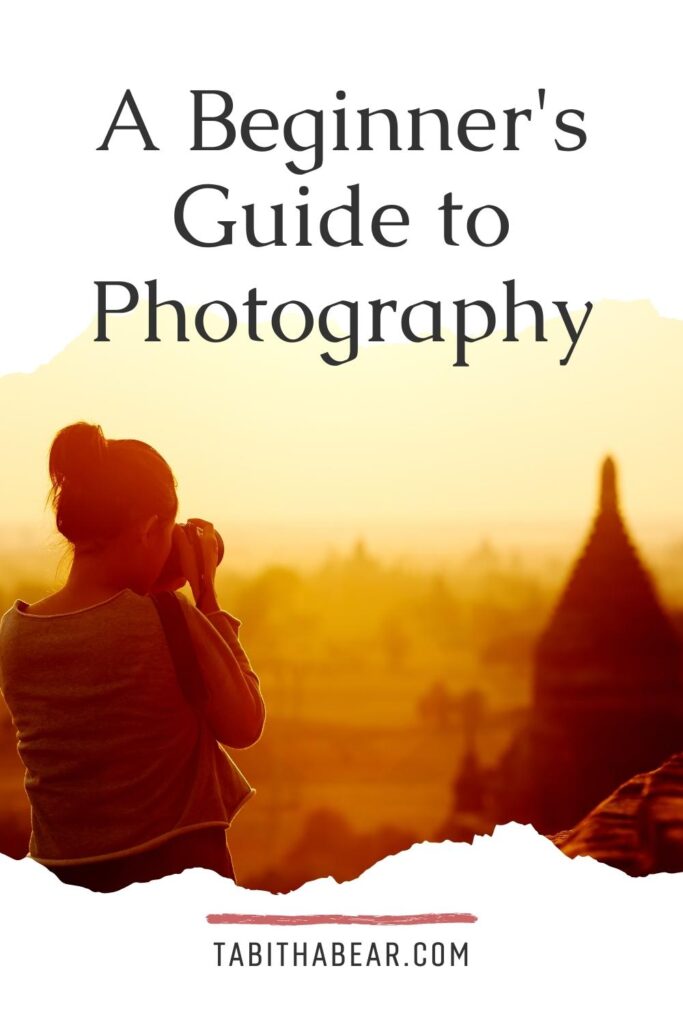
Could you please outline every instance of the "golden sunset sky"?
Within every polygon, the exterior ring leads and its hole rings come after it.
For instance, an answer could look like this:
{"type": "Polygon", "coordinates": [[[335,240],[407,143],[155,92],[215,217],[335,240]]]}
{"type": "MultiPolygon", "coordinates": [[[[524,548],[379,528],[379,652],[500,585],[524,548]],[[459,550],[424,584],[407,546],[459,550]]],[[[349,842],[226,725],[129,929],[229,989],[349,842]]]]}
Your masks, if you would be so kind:
{"type": "MultiPolygon", "coordinates": [[[[648,302],[598,302],[568,366],[559,366],[564,330],[558,319],[547,324],[548,344],[535,342],[527,330],[517,343],[502,343],[500,334],[472,346],[469,368],[454,368],[451,342],[363,344],[355,362],[333,368],[319,358],[331,345],[315,335],[295,345],[269,336],[260,344],[243,335],[215,345],[192,336],[188,343],[145,343],[146,317],[144,311],[111,319],[111,342],[96,344],[94,322],[57,357],[33,373],[0,378],[3,498],[0,508],[0,529],[46,521],[47,453],[56,429],[79,418],[100,423],[108,437],[139,437],[154,445],[169,461],[178,480],[182,514],[209,517],[248,547],[251,540],[271,546],[264,556],[277,555],[279,536],[334,549],[361,535],[378,549],[410,554],[429,549],[451,550],[486,536],[499,543],[533,544],[548,536],[564,536],[571,545],[581,536],[594,507],[598,464],[608,452],[619,461],[625,514],[640,536],[656,540],[683,538],[683,473],[679,473],[679,442],[683,437],[683,322],[661,318],[648,302]]],[[[171,322],[160,315],[161,335],[171,322]]]]}

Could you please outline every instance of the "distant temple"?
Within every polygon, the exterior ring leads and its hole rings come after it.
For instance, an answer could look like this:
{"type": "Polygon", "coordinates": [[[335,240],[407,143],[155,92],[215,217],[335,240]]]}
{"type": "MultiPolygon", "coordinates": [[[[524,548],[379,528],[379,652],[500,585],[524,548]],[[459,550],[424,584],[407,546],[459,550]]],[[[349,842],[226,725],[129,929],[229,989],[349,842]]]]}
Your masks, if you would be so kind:
{"type": "MultiPolygon", "coordinates": [[[[620,784],[637,773],[655,769],[671,755],[683,749],[683,683],[681,646],[676,632],[660,602],[653,583],[628,534],[619,507],[615,461],[607,457],[602,466],[599,506],[591,530],[535,651],[532,705],[528,719],[499,763],[489,774],[492,820],[530,822],[544,835],[572,827],[620,784]]],[[[472,765],[463,763],[463,775],[472,776],[472,765]]]]}
{"type": "Polygon", "coordinates": [[[625,527],[619,507],[615,462],[607,457],[602,466],[599,507],[586,542],[536,649],[532,709],[528,731],[517,746],[518,771],[525,777],[516,800],[529,804],[524,818],[546,833],[570,827],[633,773],[654,769],[667,757],[683,747],[683,684],[680,642],[625,527]]]}

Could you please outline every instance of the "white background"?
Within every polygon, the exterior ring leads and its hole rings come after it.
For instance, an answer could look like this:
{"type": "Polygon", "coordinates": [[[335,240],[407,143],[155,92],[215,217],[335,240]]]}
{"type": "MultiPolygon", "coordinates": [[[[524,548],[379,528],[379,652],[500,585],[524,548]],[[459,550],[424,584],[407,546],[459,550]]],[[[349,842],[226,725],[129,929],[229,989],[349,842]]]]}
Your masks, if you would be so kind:
{"type": "Polygon", "coordinates": [[[166,297],[178,296],[188,303],[246,295],[248,287],[259,283],[272,303],[298,295],[317,308],[338,298],[398,295],[403,304],[423,298],[496,297],[500,282],[514,275],[521,288],[546,302],[565,298],[573,309],[603,299],[650,299],[664,316],[680,316],[682,308],[676,241],[681,231],[678,37],[672,4],[420,4],[348,3],[331,9],[317,4],[123,3],[102,11],[81,3],[35,4],[5,20],[3,139],[5,144],[3,229],[5,305],[0,370],[29,369],[59,350],[88,325],[95,311],[94,280],[123,278],[139,284],[156,276],[166,297]],[[326,152],[323,169],[298,177],[284,168],[293,155],[281,142],[271,153],[254,154],[238,144],[221,153],[192,152],[192,89],[221,89],[233,96],[236,116],[262,106],[281,118],[308,107],[330,111],[337,106],[336,90],[347,91],[346,108],[443,108],[455,121],[467,109],[537,108],[538,88],[546,88],[546,112],[520,127],[520,152],[503,152],[499,143],[487,153],[470,153],[455,144],[452,152],[326,152]],[[197,249],[179,238],[172,221],[174,202],[185,189],[202,181],[229,186],[235,215],[243,203],[299,202],[298,186],[304,182],[321,210],[347,200],[346,184],[359,182],[367,210],[394,201],[406,206],[413,218],[409,244],[397,249],[362,248],[197,249]],[[505,209],[512,223],[509,238],[496,249],[440,245],[437,209],[448,189],[469,208],[491,202],[505,209]],[[132,90],[159,152],[143,152],[136,132],[119,133],[109,152],[97,152],[126,87],[132,90]],[[574,106],[584,111],[589,143],[577,153],[558,154],[553,143],[553,112],[574,106]]]}
{"type": "MultiPolygon", "coordinates": [[[[239,296],[257,282],[272,302],[299,296],[315,307],[338,298],[395,294],[401,299],[484,297],[511,275],[544,302],[647,298],[666,316],[681,317],[680,258],[680,41],[674,4],[389,4],[365,2],[340,4],[35,4],[16,7],[3,24],[3,331],[0,370],[30,370],[60,350],[90,322],[95,309],[95,278],[160,279],[167,293],[189,303],[239,296]],[[241,112],[265,105],[283,117],[305,107],[333,109],[337,88],[347,91],[346,107],[440,107],[456,116],[471,107],[534,106],[539,87],[546,89],[548,111],[571,106],[585,110],[589,143],[577,154],[558,154],[551,142],[550,117],[533,124],[519,153],[328,153],[323,169],[298,179],[283,167],[290,153],[251,154],[237,146],[225,153],[191,153],[191,89],[225,89],[241,112]],[[399,201],[414,214],[410,244],[400,249],[196,250],[178,238],[172,224],[172,207],[180,192],[201,180],[229,185],[236,204],[298,201],[297,186],[305,182],[321,208],[346,201],[345,185],[358,180],[369,207],[399,201]],[[449,188],[467,204],[497,203],[511,216],[510,238],[496,250],[443,249],[428,220],[449,188]],[[141,153],[134,134],[107,154],[96,152],[125,88],[132,88],[160,152],[141,153]]],[[[679,876],[633,881],[597,864],[568,862],[544,841],[512,827],[471,848],[419,846],[340,888],[323,881],[287,898],[244,892],[201,872],[106,898],[68,890],[36,865],[0,860],[3,1005],[11,1019],[178,1021],[190,1019],[339,1020],[348,1018],[563,1021],[678,1019],[681,883],[679,876]],[[218,972],[212,965],[213,932],[203,921],[205,912],[225,910],[372,913],[472,911],[481,917],[468,931],[473,965],[467,970],[218,972]]]]}

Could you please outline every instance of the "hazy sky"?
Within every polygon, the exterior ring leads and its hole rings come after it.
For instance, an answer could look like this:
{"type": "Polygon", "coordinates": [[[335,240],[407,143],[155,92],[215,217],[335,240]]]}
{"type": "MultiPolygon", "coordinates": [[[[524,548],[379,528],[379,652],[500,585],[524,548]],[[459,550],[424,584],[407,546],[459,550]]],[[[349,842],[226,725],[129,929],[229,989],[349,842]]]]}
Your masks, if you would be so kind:
{"type": "Polygon", "coordinates": [[[680,397],[683,362],[683,323],[660,318],[648,302],[598,304],[568,367],[558,366],[557,320],[549,325],[547,346],[522,333],[519,343],[501,343],[500,335],[472,346],[470,368],[454,368],[450,343],[385,343],[362,347],[355,363],[331,368],[319,358],[330,344],[313,337],[292,345],[268,336],[262,345],[241,336],[215,346],[204,341],[145,343],[146,323],[143,313],[117,318],[109,343],[95,344],[92,325],[50,363],[31,374],[0,378],[0,421],[3,431],[3,500],[0,504],[0,527],[41,517],[47,489],[47,451],[56,429],[79,418],[100,423],[108,436],[141,438],[155,445],[171,464],[179,482],[182,516],[203,515],[248,538],[248,523],[256,524],[255,536],[276,538],[278,528],[333,546],[359,533],[380,541],[392,538],[407,551],[442,544],[447,547],[488,535],[499,541],[534,539],[566,529],[571,541],[582,533],[595,504],[598,464],[606,452],[618,459],[626,517],[640,536],[683,535],[683,474],[678,472],[683,409],[680,397]]]}

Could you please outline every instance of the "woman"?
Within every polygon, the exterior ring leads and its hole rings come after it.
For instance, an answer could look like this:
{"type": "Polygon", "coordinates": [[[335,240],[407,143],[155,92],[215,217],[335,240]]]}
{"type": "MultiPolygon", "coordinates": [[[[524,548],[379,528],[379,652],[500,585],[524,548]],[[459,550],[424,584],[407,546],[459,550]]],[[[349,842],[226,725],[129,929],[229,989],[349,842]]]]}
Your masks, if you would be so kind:
{"type": "Polygon", "coordinates": [[[259,682],[238,639],[239,620],[219,608],[214,587],[217,558],[217,536],[208,522],[198,532],[202,565],[184,530],[175,522],[178,504],[173,474],[164,459],[150,446],[137,440],[106,440],[100,427],[80,422],[61,429],[51,447],[49,466],[57,528],[72,546],[73,557],[68,579],[61,589],[31,606],[18,599],[0,623],[0,685],[15,724],[33,821],[28,855],[53,870],[63,881],[105,892],[193,867],[205,867],[235,878],[225,833],[239,808],[255,791],[221,746],[248,747],[261,737],[265,715],[259,682]],[[179,555],[183,578],[170,582],[171,589],[190,582],[196,605],[178,595],[203,690],[201,708],[186,699],[152,593],[158,588],[173,547],[179,555]]]}

